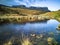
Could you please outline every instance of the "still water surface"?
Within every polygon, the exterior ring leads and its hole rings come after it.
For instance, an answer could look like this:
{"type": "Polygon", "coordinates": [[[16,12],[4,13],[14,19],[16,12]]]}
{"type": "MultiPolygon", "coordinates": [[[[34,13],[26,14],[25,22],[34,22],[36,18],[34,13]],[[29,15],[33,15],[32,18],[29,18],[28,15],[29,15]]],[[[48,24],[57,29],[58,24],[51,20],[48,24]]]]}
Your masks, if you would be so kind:
{"type": "MultiPolygon", "coordinates": [[[[0,38],[0,41],[5,38],[3,38],[4,36],[1,36],[1,35],[4,35],[4,33],[6,33],[8,32],[11,33],[12,36],[12,33],[16,34],[20,32],[21,33],[21,32],[24,32],[25,34],[29,34],[29,32],[33,32],[37,34],[45,34],[48,35],[48,37],[50,37],[50,35],[54,35],[54,37],[57,42],[60,42],[60,31],[56,30],[56,28],[60,22],[58,22],[57,20],[52,19],[44,22],[36,22],[36,23],[26,23],[26,24],[4,24],[4,25],[0,25],[0,37],[2,37],[2,39],[0,38]],[[49,35],[49,34],[51,34],[49,35]],[[3,34],[2,33],[3,33],[3,34]]],[[[6,38],[7,38],[7,37],[6,38]]],[[[59,44],[58,45],[59,45],[59,44]]]]}

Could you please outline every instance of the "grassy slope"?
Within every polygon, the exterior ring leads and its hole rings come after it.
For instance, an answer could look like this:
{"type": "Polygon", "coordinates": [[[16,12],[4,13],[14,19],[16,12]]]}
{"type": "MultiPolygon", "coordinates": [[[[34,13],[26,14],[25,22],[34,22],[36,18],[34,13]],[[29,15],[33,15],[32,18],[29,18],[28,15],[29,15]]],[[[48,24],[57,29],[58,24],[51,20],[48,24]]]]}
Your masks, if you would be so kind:
{"type": "Polygon", "coordinates": [[[47,16],[51,16],[50,17],[58,20],[59,22],[60,20],[60,10],[57,11],[49,12],[43,15],[47,16]]]}
{"type": "Polygon", "coordinates": [[[0,9],[0,15],[3,14],[1,15],[10,14],[16,14],[16,11],[12,10],[8,7],[1,6],[0,9]]]}
{"type": "Polygon", "coordinates": [[[20,8],[9,8],[12,10],[17,11],[17,14],[22,15],[39,15],[47,12],[35,10],[26,9],[20,8]]]}
{"type": "Polygon", "coordinates": [[[33,10],[22,8],[14,8],[10,7],[0,6],[0,15],[8,15],[6,14],[11,15],[15,14],[14,15],[16,14],[19,15],[39,15],[47,12],[43,11],[33,10]]]}

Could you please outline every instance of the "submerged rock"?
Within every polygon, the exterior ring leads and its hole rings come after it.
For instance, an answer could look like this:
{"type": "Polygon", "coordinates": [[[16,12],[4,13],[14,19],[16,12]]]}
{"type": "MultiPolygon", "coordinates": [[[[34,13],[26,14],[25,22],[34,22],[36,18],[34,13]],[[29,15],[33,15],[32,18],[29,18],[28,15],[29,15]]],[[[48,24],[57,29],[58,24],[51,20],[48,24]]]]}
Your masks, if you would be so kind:
{"type": "Polygon", "coordinates": [[[60,23],[56,29],[59,30],[60,30],[60,23]]]}

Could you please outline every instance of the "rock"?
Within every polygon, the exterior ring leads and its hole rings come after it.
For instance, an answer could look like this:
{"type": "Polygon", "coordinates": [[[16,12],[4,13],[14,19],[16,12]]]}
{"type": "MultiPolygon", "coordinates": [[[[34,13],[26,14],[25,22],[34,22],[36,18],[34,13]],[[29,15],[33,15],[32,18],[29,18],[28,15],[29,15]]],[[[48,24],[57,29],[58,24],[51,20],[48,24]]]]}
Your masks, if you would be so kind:
{"type": "Polygon", "coordinates": [[[59,30],[60,30],[60,23],[56,29],[59,30]]]}

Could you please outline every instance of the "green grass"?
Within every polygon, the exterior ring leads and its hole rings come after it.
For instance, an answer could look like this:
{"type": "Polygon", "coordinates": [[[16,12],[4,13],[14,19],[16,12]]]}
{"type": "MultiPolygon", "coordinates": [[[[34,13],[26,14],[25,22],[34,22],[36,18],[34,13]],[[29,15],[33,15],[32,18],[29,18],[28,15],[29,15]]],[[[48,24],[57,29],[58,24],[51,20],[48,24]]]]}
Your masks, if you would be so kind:
{"type": "Polygon", "coordinates": [[[59,21],[60,21],[60,10],[57,11],[49,12],[43,15],[48,16],[59,21]]]}

